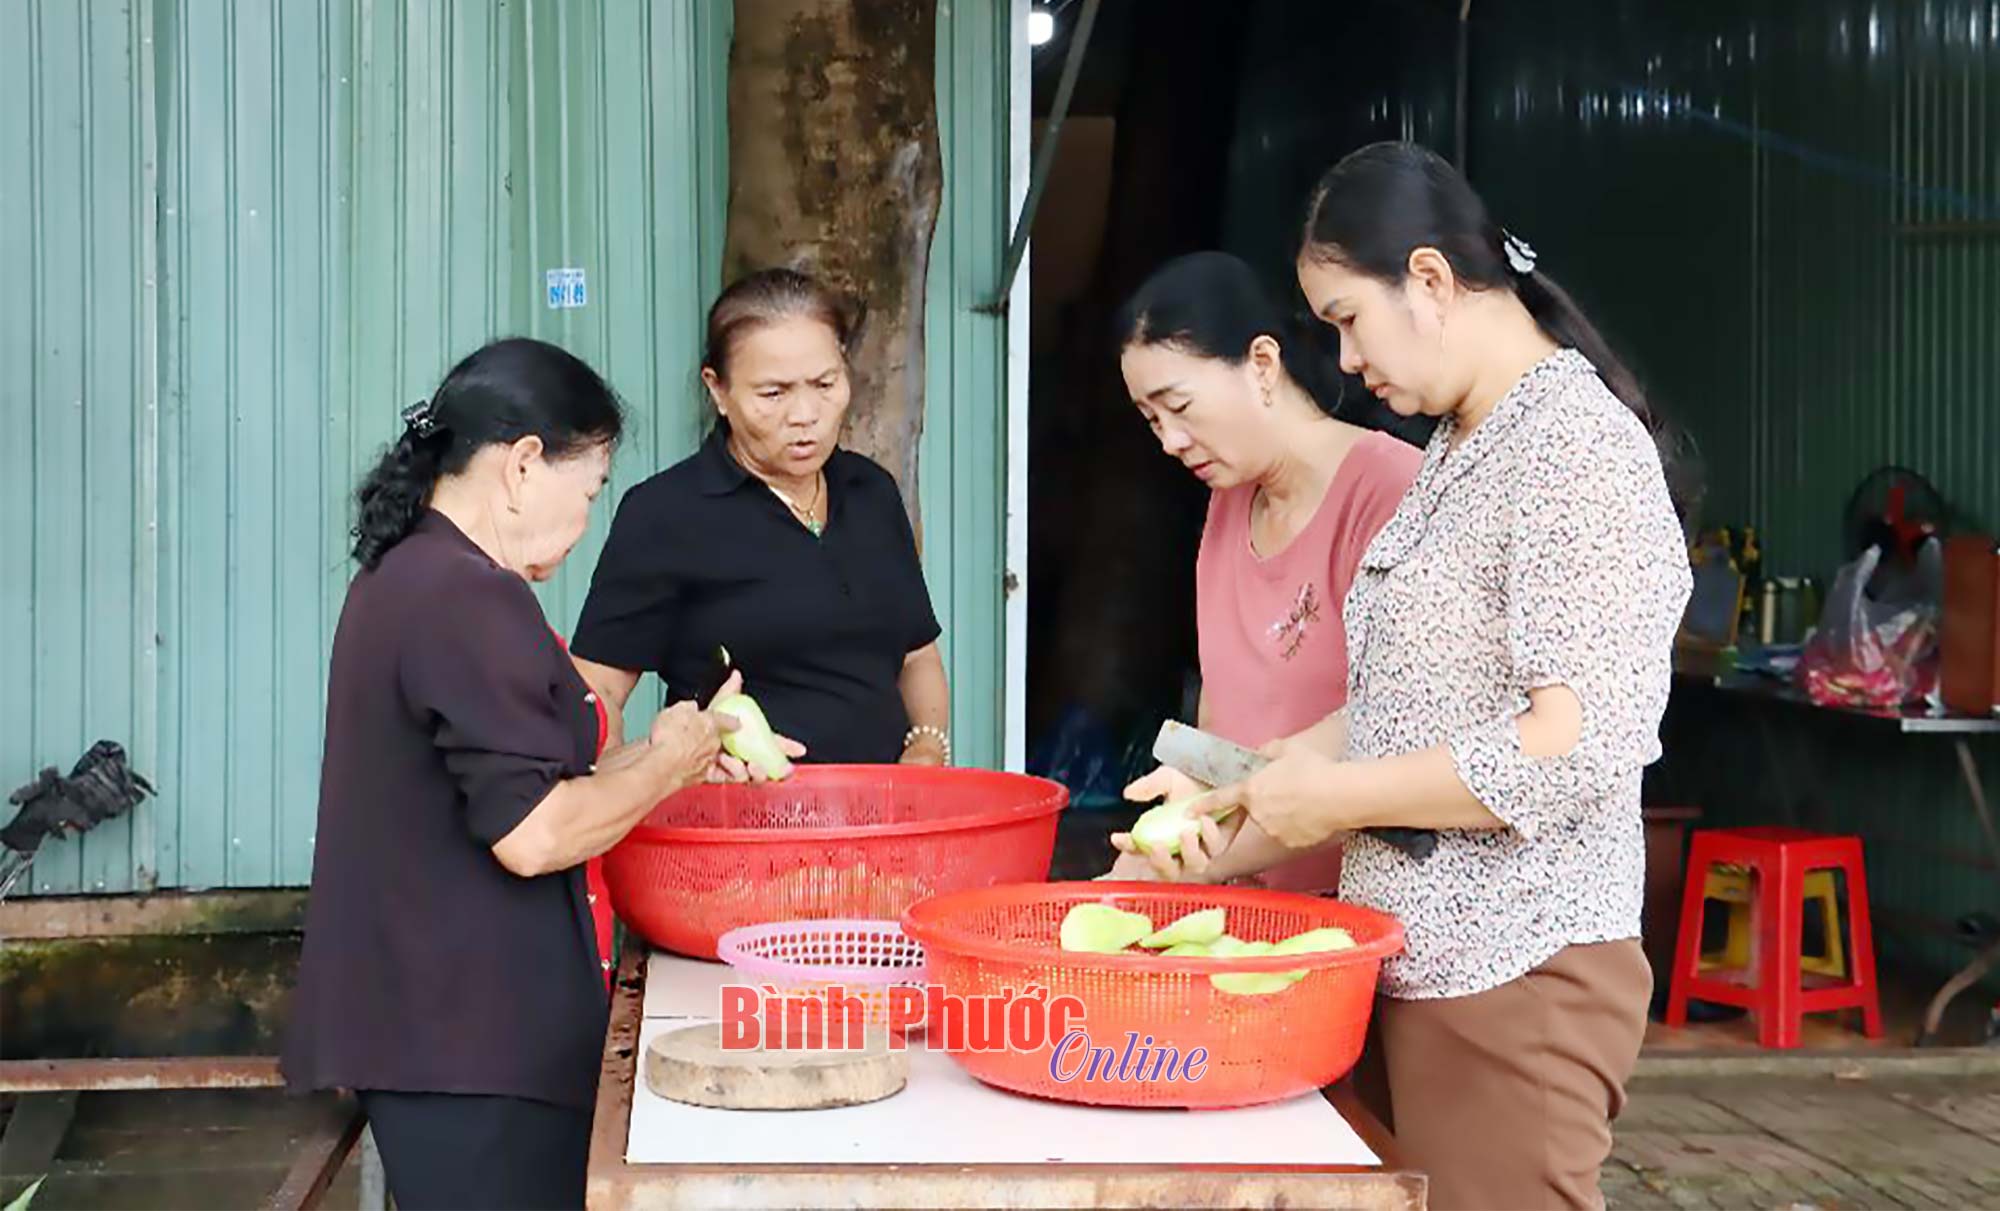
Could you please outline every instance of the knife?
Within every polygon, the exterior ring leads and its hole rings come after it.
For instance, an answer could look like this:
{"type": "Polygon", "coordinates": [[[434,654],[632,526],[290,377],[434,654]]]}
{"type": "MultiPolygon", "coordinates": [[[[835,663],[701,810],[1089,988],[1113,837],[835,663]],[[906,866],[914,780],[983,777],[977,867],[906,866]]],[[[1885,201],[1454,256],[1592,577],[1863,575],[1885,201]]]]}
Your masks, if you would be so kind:
{"type": "MultiPolygon", "coordinates": [[[[1209,787],[1227,786],[1243,781],[1269,764],[1270,758],[1170,718],[1161,725],[1152,751],[1155,760],[1209,787]]],[[[1424,861],[1435,850],[1436,836],[1433,830],[1396,827],[1363,829],[1418,861],[1424,861]]]]}

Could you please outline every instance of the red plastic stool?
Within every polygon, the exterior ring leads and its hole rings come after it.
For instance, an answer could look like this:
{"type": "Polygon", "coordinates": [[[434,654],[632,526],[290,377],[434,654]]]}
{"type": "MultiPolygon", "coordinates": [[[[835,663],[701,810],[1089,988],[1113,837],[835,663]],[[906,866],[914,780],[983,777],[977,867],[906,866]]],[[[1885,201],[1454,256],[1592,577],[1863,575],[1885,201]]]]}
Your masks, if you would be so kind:
{"type": "Polygon", "coordinates": [[[1672,1027],[1684,1026],[1690,998],[1748,1009],[1756,1015],[1761,1046],[1782,1049],[1798,1047],[1802,1015],[1860,1008],[1867,1038],[1881,1038],[1882,1030],[1862,848],[1858,838],[1768,827],[1695,831],[1691,844],[1666,1021],[1672,1027]],[[1719,864],[1747,867],[1756,873],[1753,953],[1750,966],[1740,971],[1700,970],[1704,892],[1710,867],[1719,864]],[[1800,967],[1805,874],[1822,868],[1844,871],[1848,891],[1849,973],[1845,982],[1805,981],[1800,967]]]}

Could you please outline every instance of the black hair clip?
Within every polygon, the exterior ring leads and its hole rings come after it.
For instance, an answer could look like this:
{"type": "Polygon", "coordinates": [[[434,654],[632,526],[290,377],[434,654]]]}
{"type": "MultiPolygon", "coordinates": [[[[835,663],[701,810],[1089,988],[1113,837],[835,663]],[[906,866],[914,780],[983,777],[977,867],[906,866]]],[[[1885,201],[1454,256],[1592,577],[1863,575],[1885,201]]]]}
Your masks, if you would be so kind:
{"type": "Polygon", "coordinates": [[[428,438],[439,432],[442,427],[438,420],[434,401],[426,399],[415,403],[404,409],[401,415],[407,429],[419,438],[428,438]]]}

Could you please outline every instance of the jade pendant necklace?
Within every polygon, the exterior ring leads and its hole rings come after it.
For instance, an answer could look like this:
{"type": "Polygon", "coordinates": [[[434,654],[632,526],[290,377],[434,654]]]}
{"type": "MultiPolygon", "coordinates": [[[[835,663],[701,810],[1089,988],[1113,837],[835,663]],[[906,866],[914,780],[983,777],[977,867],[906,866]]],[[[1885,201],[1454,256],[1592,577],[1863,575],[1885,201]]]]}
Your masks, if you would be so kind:
{"type": "Polygon", "coordinates": [[[824,476],[823,472],[815,477],[814,493],[812,499],[803,509],[786,494],[773,485],[766,483],[767,488],[785,504],[799,522],[803,525],[816,537],[822,536],[823,524],[816,518],[816,511],[824,484],[824,476]]]}

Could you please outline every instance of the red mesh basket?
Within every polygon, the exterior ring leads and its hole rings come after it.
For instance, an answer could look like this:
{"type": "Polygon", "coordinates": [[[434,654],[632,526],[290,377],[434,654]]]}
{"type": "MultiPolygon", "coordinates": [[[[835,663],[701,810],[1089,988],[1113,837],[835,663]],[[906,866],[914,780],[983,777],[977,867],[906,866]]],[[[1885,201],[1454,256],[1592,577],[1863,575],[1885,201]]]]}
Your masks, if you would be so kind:
{"type": "MultiPolygon", "coordinates": [[[[1308,895],[1252,888],[1097,881],[997,887],[942,896],[919,903],[905,914],[904,927],[927,951],[929,983],[945,997],[998,997],[1034,986],[1081,1001],[1089,1048],[1114,1050],[1126,1072],[1122,1075],[1101,1064],[1094,1076],[1076,1044],[1059,1058],[1055,1038],[1034,1049],[955,1050],[951,1054],[971,1075],[989,1084],[1024,1094],[1099,1105],[1225,1108],[1286,1099],[1331,1085],[1351,1070],[1363,1047],[1381,962],[1403,948],[1403,928],[1393,918],[1366,908],[1308,895]],[[1164,957],[1158,953],[1082,954],[1059,949],[1059,927],[1070,907],[1097,901],[1149,915],[1157,928],[1195,910],[1222,907],[1228,933],[1244,941],[1273,941],[1328,925],[1347,929],[1358,945],[1345,951],[1238,958],[1164,957]],[[1301,971],[1309,974],[1280,991],[1261,995],[1234,995],[1211,984],[1211,974],[1301,971]],[[1161,1062],[1169,1047],[1179,1060],[1205,1050],[1205,1069],[1197,1079],[1159,1079],[1176,1061],[1161,1062]],[[1131,1064],[1137,1046],[1151,1046],[1151,1063],[1131,1064]]],[[[935,1021],[926,1024],[933,1046],[951,1046],[935,1021]]]]}
{"type": "Polygon", "coordinates": [[[666,799],[605,856],[603,874],[617,915],[653,945],[694,957],[714,959],[718,939],[732,929],[776,921],[833,918],[899,920],[907,907],[930,895],[1005,883],[1030,883],[1047,879],[1067,790],[1058,783],[1025,775],[941,767],[802,765],[785,782],[713,784],[692,788],[666,799]]]}

